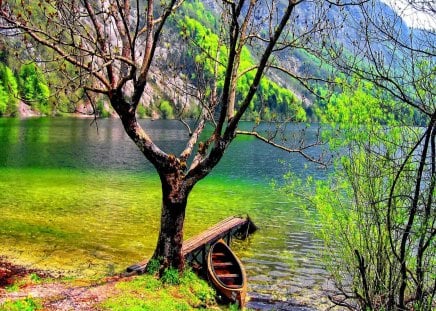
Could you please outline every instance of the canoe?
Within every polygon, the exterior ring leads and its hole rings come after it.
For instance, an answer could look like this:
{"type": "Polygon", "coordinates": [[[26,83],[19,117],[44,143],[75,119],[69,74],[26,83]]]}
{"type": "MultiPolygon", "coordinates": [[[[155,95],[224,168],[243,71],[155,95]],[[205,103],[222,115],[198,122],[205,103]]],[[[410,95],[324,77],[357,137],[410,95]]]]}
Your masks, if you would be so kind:
{"type": "Polygon", "coordinates": [[[241,308],[244,308],[247,289],[246,271],[240,261],[223,240],[219,240],[214,244],[212,245],[209,251],[207,259],[207,270],[209,279],[218,291],[230,301],[238,303],[241,308]]]}

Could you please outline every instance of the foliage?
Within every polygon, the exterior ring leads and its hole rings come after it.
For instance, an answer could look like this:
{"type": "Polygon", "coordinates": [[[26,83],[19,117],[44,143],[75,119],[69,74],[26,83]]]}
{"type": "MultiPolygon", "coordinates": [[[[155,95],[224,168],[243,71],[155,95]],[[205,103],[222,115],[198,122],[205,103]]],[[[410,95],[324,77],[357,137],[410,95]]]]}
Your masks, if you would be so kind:
{"type": "Polygon", "coordinates": [[[306,202],[319,213],[317,220],[323,226],[316,232],[326,245],[325,261],[341,294],[333,298],[336,302],[354,309],[378,309],[393,310],[404,300],[411,309],[412,304],[420,310],[431,310],[434,297],[435,254],[434,231],[435,216],[431,214],[431,206],[435,206],[433,200],[435,174],[430,160],[422,144],[424,135],[422,128],[403,126],[410,121],[410,108],[392,100],[380,93],[372,84],[354,81],[350,85],[342,81],[343,92],[332,97],[327,104],[323,120],[331,125],[328,137],[332,149],[338,153],[335,172],[328,180],[315,182],[310,180],[306,183],[292,180],[287,186],[295,193],[304,193],[301,188],[313,191],[306,202]],[[398,119],[398,111],[404,112],[402,120],[398,119]],[[421,175],[423,167],[427,173],[421,175]]]}
{"type": "Polygon", "coordinates": [[[229,307],[229,311],[236,311],[240,309],[238,304],[230,304],[229,307]]]}
{"type": "Polygon", "coordinates": [[[1,304],[0,305],[0,310],[3,311],[29,311],[42,310],[42,307],[38,300],[28,297],[27,298],[11,301],[6,301],[5,303],[1,304]]]}
{"type": "MultiPolygon", "coordinates": [[[[285,119],[290,118],[297,121],[305,121],[306,117],[305,112],[300,103],[291,91],[281,86],[267,77],[263,77],[261,81],[256,98],[250,106],[250,110],[248,114],[251,119],[256,119],[256,116],[264,120],[281,119],[285,119]]],[[[202,66],[204,71],[211,76],[215,73],[215,61],[211,58],[218,50],[224,64],[226,61],[228,51],[225,45],[220,44],[219,36],[211,29],[204,26],[201,19],[196,19],[186,16],[182,20],[179,26],[182,36],[190,39],[194,41],[193,46],[189,52],[189,56],[193,59],[194,63],[202,66]]],[[[247,93],[254,77],[253,67],[256,61],[247,47],[243,47],[239,69],[239,79],[237,85],[237,96],[236,100],[240,103],[247,93]]],[[[222,78],[217,81],[218,87],[223,88],[225,69],[223,66],[218,66],[217,76],[222,78]]],[[[188,70],[194,72],[194,64],[188,65],[188,70]]],[[[195,76],[191,75],[194,81],[195,76]]],[[[189,63],[189,59],[185,62],[189,63]]]]}
{"type": "Polygon", "coordinates": [[[160,266],[160,261],[152,258],[147,264],[146,270],[148,274],[155,275],[159,272],[160,266]]]}
{"type": "Polygon", "coordinates": [[[39,111],[43,114],[48,114],[50,111],[49,103],[50,91],[43,74],[36,64],[32,62],[33,63],[23,64],[20,69],[18,82],[19,82],[21,98],[34,108],[39,111]]]}
{"type": "Polygon", "coordinates": [[[165,100],[164,100],[160,103],[159,108],[163,119],[170,119],[174,117],[174,113],[173,108],[169,101],[165,100]]]}
{"type": "MultiPolygon", "coordinates": [[[[325,132],[325,139],[329,140],[330,146],[334,149],[338,149],[342,147],[347,146],[355,140],[359,141],[366,140],[368,134],[367,130],[359,131],[369,126],[376,132],[382,132],[387,127],[393,129],[400,125],[395,112],[401,110],[401,105],[390,98],[386,93],[376,88],[373,84],[355,79],[348,81],[337,78],[336,84],[342,87],[342,91],[335,93],[328,97],[328,102],[324,105],[322,110],[318,109],[317,113],[320,117],[321,123],[330,125],[331,127],[340,131],[340,136],[331,135],[333,132],[325,132]]],[[[409,119],[406,114],[412,110],[403,104],[403,113],[401,121],[404,123],[409,119]]]]}
{"type": "Polygon", "coordinates": [[[215,302],[215,292],[206,281],[201,279],[190,269],[185,269],[180,280],[180,284],[182,285],[182,288],[188,289],[195,296],[191,298],[191,304],[196,305],[203,305],[201,306],[213,305],[215,302]]]}
{"type": "Polygon", "coordinates": [[[204,4],[201,1],[195,0],[191,1],[186,1],[181,8],[181,16],[188,16],[200,22],[205,27],[216,31],[217,19],[211,11],[205,8],[204,4]]]}
{"type": "Polygon", "coordinates": [[[41,278],[38,274],[34,273],[31,273],[30,275],[30,279],[33,283],[37,283],[36,284],[41,282],[41,278]]]}
{"type": "Polygon", "coordinates": [[[0,63],[0,116],[6,114],[13,114],[17,110],[18,86],[17,81],[12,71],[9,67],[2,63],[0,63]]]}
{"type": "Polygon", "coordinates": [[[147,111],[143,104],[139,105],[137,109],[137,113],[139,118],[145,118],[147,115],[147,111]]]}
{"type": "Polygon", "coordinates": [[[162,275],[161,278],[162,282],[165,284],[173,285],[177,285],[180,284],[180,278],[178,269],[177,269],[170,267],[164,270],[162,275]]]}
{"type": "Polygon", "coordinates": [[[110,113],[106,107],[104,101],[100,99],[97,103],[96,112],[99,117],[106,118],[110,117],[110,113]]]}

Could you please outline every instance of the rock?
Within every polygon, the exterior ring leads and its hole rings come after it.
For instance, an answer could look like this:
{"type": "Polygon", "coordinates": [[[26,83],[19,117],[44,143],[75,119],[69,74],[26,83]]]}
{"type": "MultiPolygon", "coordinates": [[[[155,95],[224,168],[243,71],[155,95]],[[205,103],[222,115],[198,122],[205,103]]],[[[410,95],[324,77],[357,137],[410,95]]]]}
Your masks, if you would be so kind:
{"type": "Polygon", "coordinates": [[[20,118],[24,118],[40,116],[42,115],[40,113],[33,110],[32,110],[31,106],[28,105],[21,101],[19,103],[18,109],[18,113],[20,118]]]}

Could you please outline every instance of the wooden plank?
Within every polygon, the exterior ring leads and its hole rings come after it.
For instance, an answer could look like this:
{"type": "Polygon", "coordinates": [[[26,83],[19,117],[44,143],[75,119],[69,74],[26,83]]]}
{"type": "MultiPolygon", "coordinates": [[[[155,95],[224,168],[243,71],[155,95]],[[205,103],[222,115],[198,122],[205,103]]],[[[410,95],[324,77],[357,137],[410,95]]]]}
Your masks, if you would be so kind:
{"type": "Polygon", "coordinates": [[[247,219],[240,217],[236,217],[232,216],[220,222],[198,235],[191,238],[187,240],[183,243],[182,252],[185,256],[196,249],[212,242],[221,238],[225,235],[230,231],[238,228],[246,224],[248,221],[247,219]]]}
{"type": "Polygon", "coordinates": [[[238,274],[233,274],[227,273],[229,274],[217,274],[217,277],[220,278],[236,278],[241,276],[238,274]]]}
{"type": "Polygon", "coordinates": [[[235,265],[231,262],[214,262],[213,265],[215,267],[227,267],[235,265]]]}

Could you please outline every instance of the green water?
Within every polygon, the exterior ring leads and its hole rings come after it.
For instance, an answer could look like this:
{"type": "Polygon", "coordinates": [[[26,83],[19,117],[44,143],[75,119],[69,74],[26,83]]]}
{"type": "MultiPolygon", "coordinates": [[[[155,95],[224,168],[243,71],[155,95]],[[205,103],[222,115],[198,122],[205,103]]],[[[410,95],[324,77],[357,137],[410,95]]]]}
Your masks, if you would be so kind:
{"type": "MultiPolygon", "coordinates": [[[[100,276],[122,271],[126,267],[152,255],[159,229],[160,203],[160,183],[156,173],[125,135],[118,120],[101,120],[97,129],[87,120],[65,119],[36,119],[22,120],[0,119],[0,255],[25,265],[80,276],[100,276]]],[[[279,179],[288,168],[278,162],[282,159],[288,160],[296,172],[304,174],[304,161],[300,158],[283,153],[255,140],[245,138],[238,141],[232,146],[214,172],[195,187],[189,199],[186,219],[185,238],[195,235],[228,216],[248,214],[261,229],[247,241],[235,242],[232,246],[245,264],[249,278],[249,294],[253,299],[249,306],[260,309],[269,309],[275,306],[286,309],[287,303],[323,300],[320,290],[326,283],[326,275],[319,260],[320,243],[315,240],[305,214],[283,195],[273,190],[269,183],[272,178],[279,179]],[[279,306],[270,299],[283,300],[279,306]]],[[[168,121],[144,122],[159,145],[176,153],[183,148],[182,143],[187,134],[179,123],[168,121]]]]}
{"type": "Polygon", "coordinates": [[[81,172],[76,170],[52,169],[16,168],[12,169],[1,169],[2,182],[0,183],[1,201],[1,219],[0,236],[2,240],[2,253],[34,266],[49,269],[64,270],[78,274],[87,274],[106,273],[110,269],[117,269],[140,258],[142,254],[147,255],[151,253],[156,235],[158,214],[159,191],[158,184],[151,178],[106,172],[81,172]],[[144,234],[145,230],[151,234],[144,234]]]}

